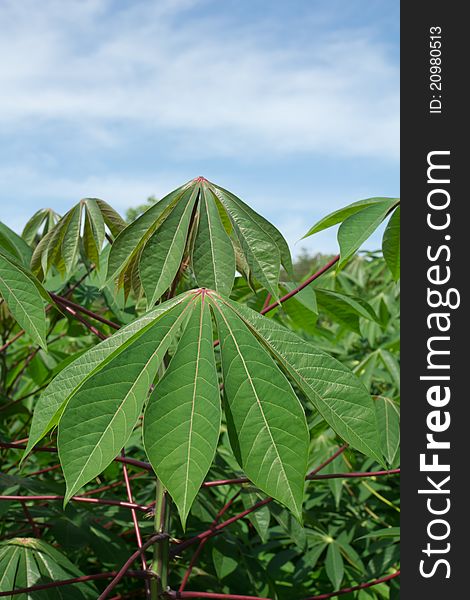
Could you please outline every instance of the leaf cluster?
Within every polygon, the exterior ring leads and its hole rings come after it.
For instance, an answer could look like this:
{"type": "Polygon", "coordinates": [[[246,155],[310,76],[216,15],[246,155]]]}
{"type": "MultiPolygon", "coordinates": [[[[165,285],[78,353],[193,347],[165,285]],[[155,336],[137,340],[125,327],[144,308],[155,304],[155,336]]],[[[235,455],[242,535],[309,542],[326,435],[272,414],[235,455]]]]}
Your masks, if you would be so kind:
{"type": "MultiPolygon", "coordinates": [[[[95,506],[70,500],[28,504],[27,511],[9,496],[52,494],[69,500],[79,493],[118,502],[126,499],[121,465],[114,460],[125,446],[128,457],[148,461],[175,503],[169,526],[174,539],[190,537],[217,522],[221,508],[228,503],[224,520],[271,496],[272,500],[207,540],[191,576],[190,589],[267,596],[281,600],[327,592],[384,575],[398,566],[399,489],[394,477],[304,480],[306,474],[321,465],[347,441],[349,448],[319,472],[326,476],[347,471],[372,471],[399,466],[399,228],[399,205],[395,199],[369,199],[332,214],[313,227],[309,234],[339,223],[340,264],[317,278],[313,274],[329,257],[304,257],[293,266],[283,235],[235,195],[200,177],[153,204],[129,225],[103,200],[84,199],[61,218],[48,210],[37,211],[20,236],[0,224],[0,401],[0,435],[5,442],[28,438],[26,452],[3,448],[4,475],[0,478],[2,531],[0,591],[119,568],[135,548],[129,509],[115,504],[95,506]],[[356,253],[370,234],[389,215],[381,252],[356,253]],[[261,316],[268,304],[296,290],[295,272],[300,270],[313,283],[261,316]],[[204,488],[204,481],[243,478],[237,489],[225,484],[204,488]],[[34,451],[36,445],[58,447],[61,473],[55,453],[34,451]]],[[[153,473],[130,466],[134,502],[146,508],[153,499],[155,484],[153,473]]],[[[100,581],[30,595],[35,597],[95,597],[104,584],[100,581]]],[[[398,598],[397,580],[351,595],[359,600],[398,598]]],[[[170,568],[170,587],[178,588],[191,556],[177,554],[170,568]]],[[[142,589],[142,581],[127,579],[121,589],[130,594],[142,589]]],[[[151,519],[139,518],[143,537],[154,531],[151,519]]]]}

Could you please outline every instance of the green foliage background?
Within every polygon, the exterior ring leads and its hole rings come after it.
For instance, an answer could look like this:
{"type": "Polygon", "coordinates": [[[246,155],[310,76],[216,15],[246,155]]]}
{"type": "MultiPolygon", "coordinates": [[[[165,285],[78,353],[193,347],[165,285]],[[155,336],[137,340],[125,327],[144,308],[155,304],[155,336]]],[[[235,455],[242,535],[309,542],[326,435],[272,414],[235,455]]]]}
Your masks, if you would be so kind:
{"type": "MultiPolygon", "coordinates": [[[[305,483],[302,525],[282,504],[271,503],[232,524],[204,545],[188,584],[189,589],[292,600],[351,586],[394,572],[399,566],[399,485],[397,476],[319,479],[305,483]]],[[[396,209],[385,232],[382,252],[356,252],[365,239],[364,230],[371,231],[398,205],[396,200],[377,199],[311,228],[313,232],[340,222],[339,242],[342,256],[339,269],[332,268],[269,315],[273,319],[350,368],[364,384],[374,400],[379,428],[380,445],[387,469],[399,467],[399,256],[396,209]],[[362,220],[348,228],[345,220],[362,215],[362,220]]],[[[13,500],[1,502],[0,591],[29,586],[44,580],[47,564],[53,563],[48,577],[63,578],[117,569],[137,547],[128,508],[77,503],[46,502],[24,505],[13,500]]],[[[58,218],[50,212],[37,212],[20,239],[6,229],[0,230],[5,283],[11,276],[35,304],[49,292],[63,295],[73,288],[72,301],[110,321],[126,326],[148,310],[139,282],[131,281],[117,292],[102,268],[93,268],[91,264],[106,263],[109,251],[104,232],[112,242],[125,227],[123,219],[87,198],[85,228],[68,247],[65,263],[52,245],[48,257],[40,256],[41,240],[57,231],[58,218]],[[28,271],[32,254],[33,269],[42,283],[28,271]]],[[[6,283],[1,287],[0,332],[3,347],[24,328],[28,331],[0,353],[0,437],[5,444],[28,438],[33,413],[41,393],[59,372],[100,340],[59,303],[52,306],[38,316],[25,308],[25,296],[17,301],[7,293],[6,283]]],[[[1,496],[26,495],[65,495],[64,479],[54,453],[33,452],[21,466],[22,450],[2,448],[1,496]]],[[[184,539],[208,528],[226,502],[235,497],[223,520],[238,513],[267,496],[247,482],[237,487],[227,485],[205,488],[196,496],[184,530],[174,509],[169,530],[174,539],[184,539]]],[[[310,440],[308,470],[313,470],[340,448],[343,442],[293,384],[306,412],[310,440]]],[[[240,264],[230,298],[258,312],[271,301],[265,288],[240,264]]],[[[123,483],[122,465],[114,461],[79,492],[113,500],[127,500],[123,483]]],[[[226,423],[223,419],[216,455],[206,479],[215,480],[244,476],[230,446],[226,423]]],[[[282,270],[279,295],[285,294],[333,258],[302,252],[293,265],[293,274],[282,270]]],[[[385,466],[349,447],[322,471],[321,475],[382,470],[385,466]]],[[[134,502],[147,506],[154,496],[155,478],[151,473],[130,466],[134,502]]],[[[11,598],[95,598],[105,585],[100,581],[68,587],[68,597],[51,590],[11,598]]],[[[397,600],[400,588],[396,580],[348,594],[344,598],[397,600]]],[[[185,574],[193,549],[176,556],[171,564],[169,586],[176,590],[185,574]]],[[[126,445],[126,455],[145,461],[140,420],[126,445]]],[[[141,580],[126,577],[118,588],[121,597],[145,597],[141,580]]],[[[177,280],[176,293],[195,287],[194,273],[187,268],[177,280]]],[[[144,538],[155,530],[151,517],[138,515],[144,538]]],[[[54,427],[40,444],[57,446],[57,431],[54,427]]],[[[102,335],[111,335],[114,328],[104,323],[97,324],[102,335]]],[[[145,208],[140,207],[126,219],[132,222],[145,208]]],[[[74,227],[72,208],[65,232],[74,227]]],[[[220,374],[220,352],[214,354],[220,374]]]]}

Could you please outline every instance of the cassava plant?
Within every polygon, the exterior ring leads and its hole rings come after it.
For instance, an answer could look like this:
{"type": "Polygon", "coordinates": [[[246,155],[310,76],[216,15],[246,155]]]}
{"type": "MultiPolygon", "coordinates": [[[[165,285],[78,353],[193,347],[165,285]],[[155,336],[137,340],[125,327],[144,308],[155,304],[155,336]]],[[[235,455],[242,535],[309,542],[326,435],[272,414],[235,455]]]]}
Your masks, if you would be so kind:
{"type": "MultiPolygon", "coordinates": [[[[338,510],[343,499],[334,467],[366,466],[356,477],[382,477],[398,472],[398,378],[396,314],[399,267],[399,200],[374,198],[357,202],[320,220],[306,235],[340,223],[338,235],[340,254],[298,283],[287,243],[279,231],[234,194],[200,176],[166,195],[128,225],[106,201],[85,198],[59,219],[52,211],[39,210],[27,224],[21,238],[2,224],[0,231],[0,293],[2,297],[2,408],[6,416],[4,449],[24,448],[20,466],[14,461],[2,483],[4,500],[20,503],[38,540],[8,535],[0,553],[7,575],[0,579],[0,594],[24,587],[33,598],[56,597],[60,588],[50,585],[46,573],[49,562],[69,585],[69,598],[107,598],[124,577],[140,577],[144,582],[126,591],[152,599],[201,597],[184,589],[198,557],[212,544],[212,567],[201,570],[200,590],[215,589],[209,597],[233,598],[232,590],[288,598],[323,588],[323,580],[291,574],[260,576],[252,565],[243,564],[240,551],[279,554],[277,529],[288,533],[297,549],[295,564],[298,573],[324,556],[324,577],[337,589],[345,577],[359,590],[384,588],[389,599],[395,586],[397,555],[389,553],[381,574],[374,565],[366,567],[352,544],[357,537],[367,553],[378,543],[378,556],[387,551],[381,539],[396,541],[396,505],[370,484],[358,513],[349,509],[347,523],[327,511],[312,523],[314,505],[306,481],[331,476],[329,486],[338,510]],[[71,507],[92,504],[131,512],[138,549],[126,562],[111,559],[112,571],[100,576],[101,549],[93,563],[96,574],[86,577],[51,542],[63,547],[63,537],[46,528],[50,501],[63,498],[64,508],[53,513],[77,525],[71,507]],[[32,515],[25,502],[33,497],[12,493],[30,485],[20,475],[41,456],[57,451],[66,486],[54,494],[34,494],[34,500],[46,502],[45,514],[32,515]],[[375,255],[357,256],[359,247],[389,215],[383,239],[383,259],[375,255]],[[102,499],[96,493],[115,488],[116,468],[123,468],[126,500],[102,499]],[[147,484],[138,481],[140,502],[135,502],[128,469],[138,467],[147,484]],[[198,550],[180,578],[183,550],[197,543],[198,550]],[[392,516],[379,516],[364,502],[370,497],[386,506],[392,516]],[[240,528],[238,537],[220,536],[233,522],[240,528]],[[365,505],[374,518],[372,527],[359,518],[365,505]],[[226,490],[222,508],[215,510],[218,490],[226,490]],[[236,516],[220,521],[236,504],[243,509],[236,516]],[[153,517],[153,526],[138,519],[139,511],[153,517]],[[145,551],[153,548],[153,557],[149,563],[145,551]],[[236,572],[246,577],[230,582],[236,572]],[[139,560],[141,571],[132,571],[139,560]]],[[[107,535],[89,514],[81,520],[103,540],[107,535]]],[[[109,529],[121,525],[123,515],[110,513],[109,529]]],[[[39,479],[37,492],[48,486],[39,479]]]]}

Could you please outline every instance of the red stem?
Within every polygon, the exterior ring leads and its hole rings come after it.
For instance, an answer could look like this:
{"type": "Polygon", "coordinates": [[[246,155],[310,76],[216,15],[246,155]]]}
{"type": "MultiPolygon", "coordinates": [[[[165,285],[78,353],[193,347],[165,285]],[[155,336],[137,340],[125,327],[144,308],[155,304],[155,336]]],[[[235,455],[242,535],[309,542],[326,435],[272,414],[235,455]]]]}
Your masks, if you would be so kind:
{"type": "Polygon", "coordinates": [[[391,475],[400,473],[400,468],[395,469],[371,472],[361,472],[339,473],[318,475],[306,478],[312,480],[321,480],[341,478],[361,478],[381,476],[391,475]]]}
{"type": "Polygon", "coordinates": [[[124,593],[124,594],[119,593],[118,595],[114,596],[108,600],[125,600],[129,598],[134,598],[138,596],[141,596],[141,590],[132,590],[134,591],[124,593]]]}
{"type": "Polygon", "coordinates": [[[7,349],[7,348],[23,335],[25,334],[25,330],[20,330],[15,336],[3,344],[0,348],[0,353],[7,349]]]}
{"type": "Polygon", "coordinates": [[[376,585],[389,581],[395,578],[400,576],[400,569],[394,573],[390,575],[374,580],[371,582],[361,584],[348,588],[344,588],[335,592],[324,594],[311,596],[303,600],[327,600],[333,597],[349,593],[362,589],[369,588],[376,585]]]}
{"type": "MultiPolygon", "coordinates": [[[[88,276],[94,268],[93,265],[90,270],[82,276],[82,278],[72,285],[69,289],[64,292],[64,296],[70,295],[88,276]]],[[[26,333],[24,329],[17,333],[14,337],[7,341],[4,345],[0,347],[0,353],[6,349],[18,339],[26,333]]],[[[45,309],[47,313],[52,307],[52,305],[47,305],[45,309]]],[[[61,299],[67,299],[62,296],[61,299]]]]}
{"type": "Polygon", "coordinates": [[[119,456],[114,459],[115,461],[130,465],[152,472],[153,470],[150,464],[146,462],[131,458],[125,457],[126,458],[120,457],[119,456]]]}
{"type": "MultiPolygon", "coordinates": [[[[69,585],[82,583],[95,580],[106,579],[115,576],[117,572],[113,571],[111,572],[106,572],[98,574],[86,575],[75,578],[41,584],[27,588],[20,588],[9,591],[0,591],[0,597],[4,597],[13,595],[24,594],[31,592],[69,585]]],[[[132,577],[148,577],[149,575],[140,571],[128,571],[127,574],[132,577]]]]}
{"type": "Polygon", "coordinates": [[[345,444],[339,448],[335,453],[310,472],[306,477],[306,479],[310,479],[314,477],[317,473],[333,461],[348,448],[348,444],[345,444]]]}
{"type": "Polygon", "coordinates": [[[31,526],[33,531],[34,537],[39,538],[41,537],[41,533],[39,528],[35,522],[25,502],[21,502],[23,510],[24,513],[28,521],[31,526]]]}
{"type": "Polygon", "coordinates": [[[241,595],[233,594],[223,594],[207,592],[197,592],[193,591],[181,592],[175,592],[173,591],[168,594],[170,598],[177,600],[187,598],[201,598],[229,600],[272,600],[264,597],[241,595]]]}
{"type": "Polygon", "coordinates": [[[43,389],[49,385],[49,383],[48,383],[41,386],[33,391],[7,403],[2,405],[0,408],[0,412],[2,412],[30,397],[33,396],[43,389]]]}
{"type": "Polygon", "coordinates": [[[57,305],[64,309],[66,311],[85,326],[88,330],[94,334],[102,340],[107,339],[107,336],[101,332],[93,325],[78,313],[75,309],[56,299],[55,301],[57,305]]]}
{"type": "Polygon", "coordinates": [[[95,268],[95,267],[94,263],[87,272],[69,288],[66,290],[62,291],[63,295],[67,297],[67,296],[71,295],[74,290],[82,283],[90,274],[95,268]]]}
{"type": "Polygon", "coordinates": [[[248,509],[223,522],[218,525],[180,543],[172,549],[171,554],[174,555],[178,554],[190,546],[206,538],[212,537],[217,534],[223,529],[238,520],[243,518],[252,512],[272,501],[272,498],[267,498],[261,501],[260,501],[248,509]]]}
{"type": "Polygon", "coordinates": [[[271,293],[268,293],[264,302],[262,309],[266,309],[265,308],[270,305],[269,304],[272,298],[271,293]]]}
{"type": "MultiPolygon", "coordinates": [[[[0,347],[0,353],[6,349],[18,339],[26,333],[24,329],[18,332],[14,337],[7,341],[4,345],[0,347]]],[[[66,296],[70,295],[86,278],[94,268],[92,265],[92,268],[79,280],[68,289],[64,294],[66,296]]],[[[45,309],[47,313],[52,307],[52,305],[47,305],[45,309]]]]}
{"type": "MultiPolygon", "coordinates": [[[[137,514],[135,509],[131,509],[131,513],[134,527],[137,545],[140,550],[142,547],[142,540],[137,514]]],[[[131,503],[133,503],[132,489],[131,488],[129,477],[126,465],[122,462],[122,466],[125,484],[128,500],[131,503]]],[[[144,571],[147,571],[147,565],[145,556],[142,552],[141,559],[142,567],[144,571]]],[[[150,593],[150,588],[147,580],[146,585],[146,593],[148,597],[150,593]]],[[[122,448],[121,454],[125,459],[125,452],[122,448]]]]}
{"type": "MultiPolygon", "coordinates": [[[[23,444],[18,443],[4,442],[0,442],[0,448],[17,449],[26,449],[27,446],[23,444]]],[[[37,447],[31,450],[32,451],[36,451],[51,452],[55,453],[57,452],[57,448],[53,447],[37,447]]]]}
{"type": "Polygon", "coordinates": [[[6,391],[7,397],[12,393],[19,379],[20,379],[30,363],[34,358],[41,348],[38,346],[25,358],[23,366],[20,370],[15,376],[13,380],[8,387],[6,391]]]}
{"type": "Polygon", "coordinates": [[[61,466],[60,463],[40,470],[25,474],[25,476],[29,477],[38,475],[58,469],[61,466]]]}
{"type": "MultiPolygon", "coordinates": [[[[92,489],[88,491],[83,492],[80,496],[86,496],[103,492],[118,487],[122,485],[122,481],[118,481],[113,483],[97,488],[92,489]]],[[[132,480],[142,476],[142,475],[147,474],[146,471],[143,471],[130,476],[129,475],[129,480],[132,480]]]]}
{"type": "Polygon", "coordinates": [[[308,285],[318,278],[325,272],[331,268],[339,259],[341,255],[337,255],[327,263],[320,269],[315,273],[308,278],[298,286],[290,292],[284,296],[280,298],[278,302],[273,303],[262,309],[261,314],[263,315],[273,310],[281,304],[289,299],[295,295],[303,289],[308,285]]]}
{"type": "MultiPolygon", "coordinates": [[[[143,469],[147,471],[154,471],[149,463],[130,458],[125,458],[118,456],[113,460],[123,463],[135,466],[143,469]]],[[[27,446],[19,441],[17,442],[0,442],[0,448],[13,449],[24,450],[27,446]]],[[[57,453],[57,447],[34,447],[30,452],[39,452],[37,451],[57,453]]],[[[20,441],[23,442],[27,442],[29,438],[26,438],[20,441]]]]}
{"type": "Polygon", "coordinates": [[[62,296],[57,295],[53,293],[50,293],[51,298],[57,303],[67,305],[75,310],[84,314],[116,330],[120,329],[120,325],[111,321],[92,311],[62,296]]]}
{"type": "MultiPolygon", "coordinates": [[[[246,516],[252,512],[272,501],[274,498],[266,498],[240,513],[216,526],[209,529],[193,537],[178,544],[172,551],[173,555],[178,554],[188,547],[202,540],[213,536],[219,533],[219,531],[236,521],[246,516]]],[[[313,470],[310,474],[312,476],[317,474],[318,472],[329,464],[347,448],[347,444],[341,447],[330,457],[313,470]]]]}
{"type": "Polygon", "coordinates": [[[207,542],[208,538],[205,538],[199,542],[199,544],[196,549],[193,555],[186,571],[183,578],[179,588],[179,592],[185,591],[184,590],[194,567],[204,547],[207,542]]]}
{"type": "MultiPolygon", "coordinates": [[[[309,277],[290,292],[281,298],[276,302],[264,307],[260,312],[261,315],[264,315],[273,310],[286,301],[298,293],[308,285],[318,278],[324,273],[332,267],[339,259],[341,255],[337,255],[327,263],[320,269],[315,273],[309,277]]],[[[220,340],[216,340],[214,343],[215,348],[220,342],[220,340]]]]}
{"type": "MultiPolygon", "coordinates": [[[[396,474],[400,474],[400,468],[389,470],[366,472],[337,473],[317,476],[313,471],[306,476],[306,480],[315,480],[344,478],[363,478],[377,476],[383,476],[396,474]]],[[[215,487],[224,485],[228,485],[249,483],[249,479],[244,477],[229,479],[207,481],[203,483],[201,487],[215,487]]],[[[126,457],[115,457],[115,461],[138,467],[146,471],[151,471],[153,470],[150,464],[146,462],[126,457]]],[[[12,443],[0,442],[0,448],[26,449],[26,445],[12,443]]],[[[38,451],[57,452],[57,449],[53,447],[35,447],[32,452],[38,451]]],[[[107,486],[85,493],[90,493],[98,491],[103,491],[111,486],[107,486]]],[[[135,476],[131,476],[133,479],[135,476]]]]}
{"type": "Polygon", "coordinates": [[[124,458],[121,456],[116,456],[115,460],[118,462],[121,462],[127,465],[131,465],[134,467],[138,467],[139,469],[143,469],[146,471],[153,471],[151,464],[143,461],[144,460],[138,460],[134,458],[127,458],[129,457],[124,458]]]}
{"type": "Polygon", "coordinates": [[[246,477],[241,477],[239,478],[228,479],[222,480],[216,480],[203,482],[202,487],[207,488],[220,486],[225,485],[231,485],[248,483],[251,481],[246,477]]]}
{"type": "MultiPolygon", "coordinates": [[[[86,503],[116,506],[138,510],[145,512],[147,512],[148,507],[131,502],[125,502],[114,500],[109,500],[97,498],[89,498],[78,496],[74,496],[69,500],[73,501],[86,503]]],[[[21,502],[30,501],[51,501],[64,499],[64,496],[58,495],[10,495],[6,496],[0,496],[0,501],[17,501],[21,502]]]]}
{"type": "MultiPolygon", "coordinates": [[[[196,562],[208,539],[206,538],[201,540],[197,548],[192,557],[179,588],[179,592],[185,591],[184,589],[190,576],[196,562]]],[[[220,519],[230,507],[240,494],[242,490],[238,490],[234,496],[220,509],[213,521],[210,528],[214,528],[220,519]]]]}
{"type": "Polygon", "coordinates": [[[108,597],[112,590],[116,587],[119,582],[126,574],[129,568],[134,561],[150,546],[169,537],[167,533],[160,533],[151,536],[138,550],[134,552],[124,564],[107,587],[98,598],[97,600],[103,600],[108,597]]]}
{"type": "MultiPolygon", "coordinates": [[[[183,592],[177,591],[172,591],[167,595],[174,600],[182,600],[186,598],[204,598],[218,600],[271,600],[268,598],[264,598],[256,596],[252,596],[203,592],[191,591],[183,592]]],[[[362,589],[369,588],[388,581],[400,576],[400,570],[392,574],[372,581],[348,588],[344,588],[335,592],[313,596],[303,599],[306,600],[324,600],[356,591],[362,589]]]]}

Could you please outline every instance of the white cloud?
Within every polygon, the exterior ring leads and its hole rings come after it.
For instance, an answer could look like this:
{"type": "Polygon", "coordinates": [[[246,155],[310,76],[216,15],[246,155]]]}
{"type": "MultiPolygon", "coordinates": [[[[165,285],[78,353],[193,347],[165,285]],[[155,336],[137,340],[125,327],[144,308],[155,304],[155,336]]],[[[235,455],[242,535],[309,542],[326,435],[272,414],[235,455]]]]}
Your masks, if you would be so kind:
{"type": "Polygon", "coordinates": [[[23,226],[34,210],[45,207],[50,207],[62,213],[84,197],[98,197],[106,201],[123,214],[127,208],[143,203],[147,197],[152,194],[159,199],[183,183],[185,179],[181,173],[173,172],[158,173],[151,177],[134,177],[121,174],[116,174],[104,176],[91,176],[83,178],[61,177],[51,177],[28,167],[8,167],[0,169],[0,186],[4,189],[15,186],[15,196],[21,198],[20,203],[14,199],[2,202],[0,217],[8,221],[10,226],[19,229],[23,226]]]}
{"type": "Polygon", "coordinates": [[[186,13],[187,8],[205,6],[196,0],[162,0],[151,2],[120,3],[114,0],[42,0],[3,0],[0,9],[0,54],[5,57],[0,66],[0,123],[4,132],[27,135],[45,123],[51,133],[56,125],[71,124],[87,139],[103,147],[127,143],[120,125],[154,133],[158,144],[159,135],[170,135],[174,145],[167,151],[182,156],[216,156],[253,157],[315,152],[323,155],[364,156],[396,160],[398,153],[398,85],[397,66],[391,63],[384,48],[365,31],[351,31],[346,35],[325,32],[303,48],[292,39],[284,45],[270,43],[269,22],[262,30],[247,26],[233,29],[229,21],[186,13]]]}

